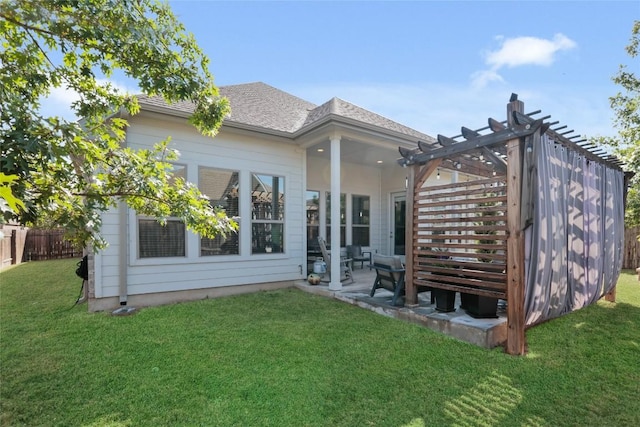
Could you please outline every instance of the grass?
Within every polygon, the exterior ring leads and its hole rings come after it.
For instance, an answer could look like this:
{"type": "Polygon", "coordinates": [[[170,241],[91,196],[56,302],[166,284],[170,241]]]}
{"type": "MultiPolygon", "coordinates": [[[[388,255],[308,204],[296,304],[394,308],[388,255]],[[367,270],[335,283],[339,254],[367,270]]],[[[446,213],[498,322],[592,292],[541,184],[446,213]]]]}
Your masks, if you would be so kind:
{"type": "Polygon", "coordinates": [[[118,317],[103,313],[87,313],[86,305],[73,306],[81,282],[74,274],[75,260],[33,262],[0,273],[0,426],[308,426],[623,426],[640,425],[640,283],[629,270],[620,277],[617,303],[603,302],[528,330],[528,354],[524,357],[507,356],[501,349],[486,350],[398,320],[387,318],[349,305],[291,289],[144,309],[134,315],[118,317]]]}

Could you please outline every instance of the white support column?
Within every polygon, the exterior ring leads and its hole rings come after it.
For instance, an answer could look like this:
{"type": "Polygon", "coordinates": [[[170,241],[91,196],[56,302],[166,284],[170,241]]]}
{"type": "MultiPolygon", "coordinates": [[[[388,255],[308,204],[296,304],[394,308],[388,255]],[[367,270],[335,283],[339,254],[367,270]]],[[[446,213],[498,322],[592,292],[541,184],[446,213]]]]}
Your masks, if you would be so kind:
{"type": "Polygon", "coordinates": [[[338,134],[331,137],[331,151],[330,155],[331,173],[331,244],[331,264],[330,268],[331,272],[329,287],[330,290],[342,290],[342,285],[340,279],[341,272],[340,269],[340,228],[341,224],[340,213],[340,200],[341,186],[340,177],[341,173],[340,166],[340,142],[341,138],[338,134]]]}

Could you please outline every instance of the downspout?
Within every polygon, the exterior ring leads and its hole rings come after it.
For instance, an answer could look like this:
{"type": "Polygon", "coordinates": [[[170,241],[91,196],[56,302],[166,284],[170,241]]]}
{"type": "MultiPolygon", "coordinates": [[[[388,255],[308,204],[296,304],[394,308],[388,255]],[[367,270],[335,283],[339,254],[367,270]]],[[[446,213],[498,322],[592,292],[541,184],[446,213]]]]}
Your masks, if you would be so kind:
{"type": "Polygon", "coordinates": [[[128,262],[127,258],[128,252],[128,211],[126,203],[121,200],[118,207],[119,211],[119,247],[120,245],[119,254],[119,301],[121,306],[127,305],[128,290],[127,277],[127,268],[128,262]]]}
{"type": "Polygon", "coordinates": [[[302,181],[304,184],[302,187],[302,198],[304,205],[302,216],[302,236],[304,236],[303,241],[303,250],[301,256],[300,272],[302,277],[306,277],[310,273],[308,270],[308,241],[307,220],[306,191],[309,187],[308,185],[307,162],[307,148],[301,149],[302,163],[302,181]]]}
{"type": "MultiPolygon", "coordinates": [[[[121,197],[118,204],[119,216],[118,225],[119,223],[119,300],[120,306],[127,306],[128,290],[127,274],[128,272],[128,238],[129,234],[128,219],[128,209],[127,205],[121,197]]],[[[127,147],[128,143],[128,131],[121,145],[123,149],[127,147]]]]}

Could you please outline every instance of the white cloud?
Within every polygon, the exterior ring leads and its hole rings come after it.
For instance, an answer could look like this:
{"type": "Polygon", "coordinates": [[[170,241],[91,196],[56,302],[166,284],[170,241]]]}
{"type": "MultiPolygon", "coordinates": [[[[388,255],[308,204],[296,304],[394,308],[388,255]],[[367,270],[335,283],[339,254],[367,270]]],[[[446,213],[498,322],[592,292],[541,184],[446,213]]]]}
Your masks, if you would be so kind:
{"type": "Polygon", "coordinates": [[[472,80],[472,87],[477,90],[486,87],[489,83],[493,81],[502,83],[504,80],[496,71],[492,70],[481,70],[483,71],[478,71],[472,74],[471,78],[472,80]]]}
{"type": "Polygon", "coordinates": [[[569,50],[576,47],[577,43],[560,33],[554,35],[551,40],[533,37],[518,37],[505,39],[501,37],[496,38],[501,42],[500,48],[485,54],[485,63],[490,69],[474,72],[471,77],[473,87],[480,88],[484,87],[489,83],[493,81],[503,82],[504,80],[498,72],[502,68],[506,67],[511,68],[528,65],[543,66],[550,66],[554,61],[558,52],[569,50]]]}
{"type": "Polygon", "coordinates": [[[504,40],[500,49],[488,53],[486,59],[486,64],[490,66],[495,71],[505,66],[510,67],[515,67],[525,65],[535,65],[548,66],[553,63],[555,54],[561,51],[568,50],[576,47],[577,43],[560,33],[559,33],[554,35],[553,39],[549,40],[533,37],[518,37],[504,40]]]}
{"type": "Polygon", "coordinates": [[[77,118],[71,108],[71,103],[79,99],[78,95],[75,91],[62,87],[57,87],[52,89],[49,95],[41,99],[40,113],[45,117],[54,116],[58,116],[68,120],[76,120],[77,118]]]}
{"type": "MultiPolygon", "coordinates": [[[[41,99],[41,106],[40,111],[43,116],[58,116],[68,120],[76,120],[77,118],[71,107],[72,103],[80,99],[79,94],[75,91],[66,87],[54,87],[48,96],[41,99]]],[[[97,79],[98,84],[103,85],[109,82],[117,91],[124,93],[138,93],[139,89],[130,87],[127,83],[112,80],[102,79],[97,79]]]]}

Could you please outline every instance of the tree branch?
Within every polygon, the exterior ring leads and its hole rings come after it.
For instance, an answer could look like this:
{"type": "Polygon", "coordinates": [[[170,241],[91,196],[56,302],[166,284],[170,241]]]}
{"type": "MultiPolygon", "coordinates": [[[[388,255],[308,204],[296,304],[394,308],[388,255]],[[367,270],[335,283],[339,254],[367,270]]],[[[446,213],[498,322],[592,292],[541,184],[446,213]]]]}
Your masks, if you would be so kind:
{"type": "Polygon", "coordinates": [[[31,30],[35,32],[46,34],[50,36],[55,37],[59,36],[59,35],[47,30],[24,23],[14,18],[9,16],[4,13],[0,12],[0,17],[14,24],[27,30],[31,30]]]}

